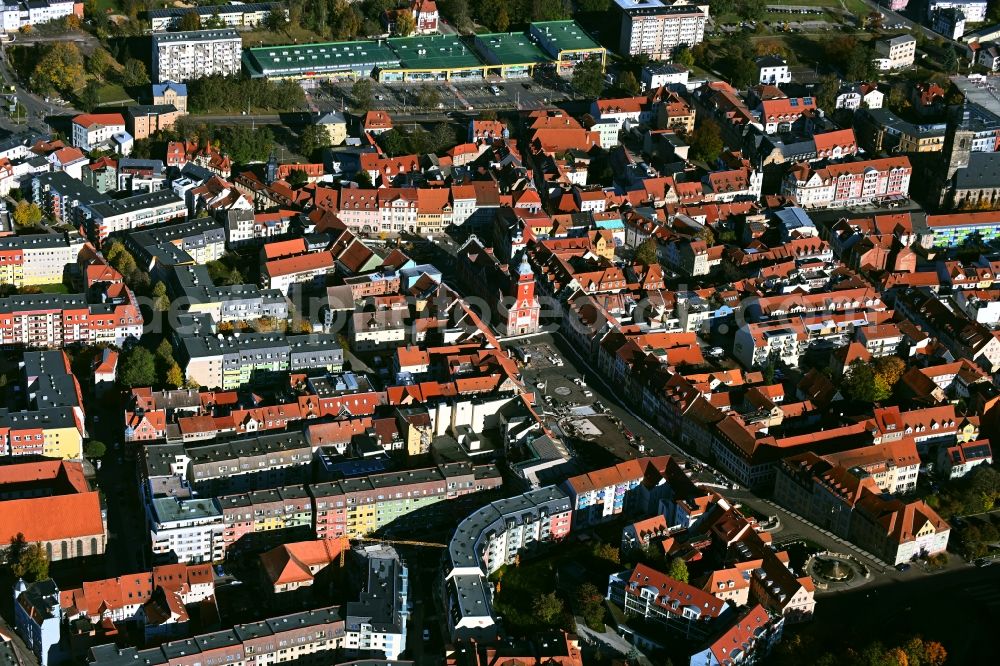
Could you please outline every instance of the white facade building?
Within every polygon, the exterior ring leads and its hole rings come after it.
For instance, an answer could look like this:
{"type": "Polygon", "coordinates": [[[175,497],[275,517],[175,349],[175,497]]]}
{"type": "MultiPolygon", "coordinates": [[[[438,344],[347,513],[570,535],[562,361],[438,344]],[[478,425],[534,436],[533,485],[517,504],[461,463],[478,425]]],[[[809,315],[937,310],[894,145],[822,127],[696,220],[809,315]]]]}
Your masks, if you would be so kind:
{"type": "Polygon", "coordinates": [[[646,55],[655,60],[670,60],[676,48],[683,45],[692,46],[704,41],[704,29],[708,18],[708,5],[690,4],[685,0],[668,3],[661,0],[614,0],[622,14],[620,38],[620,52],[624,55],[646,55]]]}
{"type": "Polygon", "coordinates": [[[157,82],[172,81],[181,82],[213,75],[234,76],[241,72],[242,40],[236,30],[231,29],[166,33],[154,33],[152,37],[153,80],[157,82]]]}
{"type": "Polygon", "coordinates": [[[198,563],[220,561],[224,558],[223,515],[212,499],[179,499],[171,497],[155,498],[147,507],[147,517],[150,527],[150,538],[154,558],[175,559],[179,563],[198,563]]]}

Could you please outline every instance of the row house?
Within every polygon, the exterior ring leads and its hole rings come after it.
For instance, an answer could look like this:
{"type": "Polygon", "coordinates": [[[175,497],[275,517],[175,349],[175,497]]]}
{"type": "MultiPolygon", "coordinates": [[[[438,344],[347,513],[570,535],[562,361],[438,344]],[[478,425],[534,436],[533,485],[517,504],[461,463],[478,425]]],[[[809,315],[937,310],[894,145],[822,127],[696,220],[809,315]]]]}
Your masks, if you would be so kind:
{"type": "Polygon", "coordinates": [[[108,342],[120,346],[130,338],[139,339],[143,329],[143,318],[129,291],[128,297],[115,302],[90,304],[82,294],[24,294],[0,298],[0,346],[41,347],[62,347],[83,341],[108,342]]]}
{"type": "Polygon", "coordinates": [[[807,163],[796,164],[789,172],[782,184],[782,194],[794,197],[799,206],[806,208],[828,208],[851,206],[895,199],[905,199],[908,195],[912,167],[907,157],[892,157],[856,162],[833,164],[815,169],[807,163]]]}
{"type": "Polygon", "coordinates": [[[642,458],[621,463],[615,466],[566,479],[560,486],[572,500],[574,526],[582,527],[611,520],[620,515],[632,513],[645,508],[658,485],[662,483],[662,472],[669,460],[669,456],[642,458]]]}
{"type": "Polygon", "coordinates": [[[693,585],[676,580],[643,564],[639,564],[632,570],[610,575],[607,598],[630,616],[635,615],[653,623],[661,625],[671,632],[682,635],[685,639],[702,640],[715,631],[717,622],[730,608],[730,604],[693,585]]]}
{"type": "Polygon", "coordinates": [[[313,507],[311,498],[304,485],[289,485],[278,488],[218,497],[214,500],[220,511],[223,525],[221,541],[224,552],[245,543],[257,543],[257,539],[269,542],[279,539],[289,539],[299,532],[302,537],[310,536],[313,528],[313,507]]]}

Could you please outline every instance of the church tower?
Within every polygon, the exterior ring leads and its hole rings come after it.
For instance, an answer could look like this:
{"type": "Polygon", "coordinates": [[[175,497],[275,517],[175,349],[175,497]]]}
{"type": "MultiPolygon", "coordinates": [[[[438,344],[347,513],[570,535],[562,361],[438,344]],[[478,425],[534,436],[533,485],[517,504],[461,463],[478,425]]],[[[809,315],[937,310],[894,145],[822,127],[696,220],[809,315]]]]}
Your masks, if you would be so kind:
{"type": "Polygon", "coordinates": [[[523,335],[536,332],[539,327],[540,305],[535,295],[535,282],[533,272],[527,258],[526,254],[522,253],[521,261],[516,273],[515,294],[515,301],[508,310],[507,335],[523,335]]]}
{"type": "Polygon", "coordinates": [[[950,183],[957,171],[968,166],[975,132],[970,127],[970,113],[966,105],[953,107],[949,111],[949,116],[944,151],[947,161],[946,180],[950,183]]]}

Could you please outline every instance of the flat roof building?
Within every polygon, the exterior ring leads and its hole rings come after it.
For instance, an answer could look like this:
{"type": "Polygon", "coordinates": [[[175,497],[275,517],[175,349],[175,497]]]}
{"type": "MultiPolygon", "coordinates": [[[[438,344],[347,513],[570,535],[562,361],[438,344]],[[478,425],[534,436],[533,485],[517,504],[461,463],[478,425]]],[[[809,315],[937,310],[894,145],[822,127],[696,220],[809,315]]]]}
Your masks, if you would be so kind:
{"type": "Polygon", "coordinates": [[[309,78],[354,79],[372,76],[376,70],[384,68],[400,68],[400,58],[380,40],[274,46],[247,49],[244,54],[244,65],[251,77],[284,78],[309,78]]]}
{"type": "Polygon", "coordinates": [[[486,64],[475,54],[458,35],[428,35],[391,39],[387,40],[388,46],[399,57],[399,67],[380,68],[377,79],[384,82],[401,81],[416,81],[466,79],[484,79],[486,64]]]}
{"type": "Polygon", "coordinates": [[[503,78],[517,78],[530,77],[537,65],[548,63],[553,60],[524,33],[488,33],[474,36],[474,47],[484,59],[488,66],[487,75],[497,75],[503,78]]]}
{"type": "Polygon", "coordinates": [[[606,50],[599,44],[574,21],[570,20],[535,22],[529,26],[529,34],[546,53],[556,61],[557,71],[561,74],[571,72],[576,64],[586,59],[600,58],[603,67],[606,59],[606,50]]]}

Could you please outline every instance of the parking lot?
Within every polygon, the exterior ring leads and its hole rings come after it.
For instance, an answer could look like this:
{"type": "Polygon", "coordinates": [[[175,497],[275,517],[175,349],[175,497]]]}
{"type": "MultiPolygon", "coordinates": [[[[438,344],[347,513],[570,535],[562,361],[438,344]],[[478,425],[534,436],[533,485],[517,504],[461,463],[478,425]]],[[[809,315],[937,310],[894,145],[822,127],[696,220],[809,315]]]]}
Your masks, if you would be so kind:
{"type": "MultiPolygon", "coordinates": [[[[427,87],[436,89],[440,97],[440,110],[457,111],[496,109],[538,109],[574,98],[570,83],[553,74],[537,73],[534,78],[488,81],[483,80],[455,82],[438,81],[395,83],[374,82],[373,95],[373,108],[397,113],[418,112],[424,110],[417,106],[421,89],[427,87]]],[[[319,107],[325,110],[332,108],[340,109],[343,104],[350,106],[352,81],[325,83],[312,91],[312,97],[319,107]]]]}

